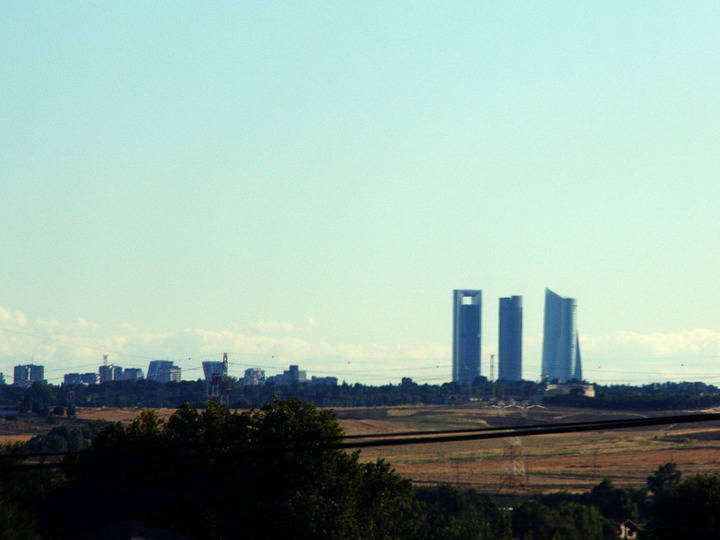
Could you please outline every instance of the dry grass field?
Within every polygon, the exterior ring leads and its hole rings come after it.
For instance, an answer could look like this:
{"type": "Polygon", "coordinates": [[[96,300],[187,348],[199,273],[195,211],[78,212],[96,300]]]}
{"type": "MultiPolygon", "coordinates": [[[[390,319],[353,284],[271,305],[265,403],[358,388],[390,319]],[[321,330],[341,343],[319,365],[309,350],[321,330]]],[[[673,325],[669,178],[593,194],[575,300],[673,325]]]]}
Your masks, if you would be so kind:
{"type": "MultiPolygon", "coordinates": [[[[582,433],[535,436],[521,438],[522,446],[520,450],[526,473],[524,479],[525,489],[530,492],[561,490],[585,491],[606,477],[621,486],[641,486],[657,467],[671,460],[676,462],[683,473],[720,472],[720,423],[714,422],[582,433]]],[[[563,422],[660,416],[662,412],[647,413],[600,411],[561,408],[547,409],[531,409],[526,420],[517,412],[501,414],[497,409],[474,406],[456,407],[401,407],[366,409],[337,409],[342,424],[348,434],[361,434],[413,430],[449,429],[490,426],[513,426],[528,423],[563,422]]],[[[452,483],[491,492],[497,492],[508,477],[502,473],[508,462],[505,457],[504,439],[487,440],[362,449],[363,460],[382,458],[391,463],[398,472],[418,483],[452,483]]]]}
{"type": "MultiPolygon", "coordinates": [[[[520,450],[526,473],[522,479],[528,492],[541,492],[566,489],[572,491],[586,490],[607,477],[619,486],[641,486],[657,466],[674,460],[683,473],[720,472],[720,422],[712,422],[573,434],[560,434],[524,437],[520,450]]],[[[661,416],[663,412],[620,412],[562,408],[541,409],[533,407],[525,419],[516,408],[502,414],[498,409],[476,405],[460,406],[408,406],[335,409],[346,434],[362,434],[510,426],[528,424],[661,416]]],[[[451,483],[496,493],[507,476],[503,475],[505,443],[503,439],[384,447],[362,449],[361,460],[385,459],[400,473],[418,484],[451,483]]],[[[12,421],[0,421],[0,443],[19,441],[49,431],[53,426],[37,416],[12,421]]],[[[136,408],[78,408],[76,421],[61,420],[62,423],[89,420],[131,422],[141,410],[136,408]]],[[[166,420],[174,409],[157,409],[158,415],[166,420]]]]}
{"type": "MultiPolygon", "coordinates": [[[[78,419],[89,420],[101,420],[113,422],[129,423],[136,418],[142,409],[133,407],[113,408],[105,407],[78,407],[76,411],[76,415],[78,419]]],[[[161,419],[166,419],[175,412],[175,409],[165,408],[154,409],[161,419]]]]}

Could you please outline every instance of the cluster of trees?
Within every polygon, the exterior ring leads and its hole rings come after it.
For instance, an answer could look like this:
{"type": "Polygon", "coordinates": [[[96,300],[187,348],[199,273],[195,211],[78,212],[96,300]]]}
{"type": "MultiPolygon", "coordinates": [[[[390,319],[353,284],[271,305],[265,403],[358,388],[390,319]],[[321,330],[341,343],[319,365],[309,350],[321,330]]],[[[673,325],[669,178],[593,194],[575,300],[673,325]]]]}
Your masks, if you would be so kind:
{"type": "Polygon", "coordinates": [[[92,440],[107,424],[107,422],[99,421],[90,422],[89,420],[78,425],[66,425],[54,427],[46,434],[38,435],[28,440],[25,446],[26,451],[30,453],[40,453],[71,452],[85,450],[91,446],[92,440]]]}
{"type": "Polygon", "coordinates": [[[644,538],[716,538],[720,532],[720,476],[703,475],[682,479],[674,464],[666,464],[649,477],[646,488],[633,490],[614,487],[607,479],[583,494],[559,493],[531,498],[512,508],[502,507],[489,496],[446,486],[415,488],[383,461],[362,462],[359,455],[328,447],[327,442],[343,435],[334,413],[294,399],[276,400],[258,409],[237,414],[211,403],[203,413],[185,403],[165,422],[152,411],[145,410],[128,426],[117,423],[57,429],[31,443],[0,447],[0,521],[4,526],[3,538],[96,538],[114,530],[152,531],[153,537],[226,538],[291,537],[295,538],[542,539],[607,539],[617,537],[617,524],[630,517],[645,524],[644,538]],[[24,452],[55,451],[88,449],[85,453],[66,455],[57,468],[21,468],[24,452]]]}
{"type": "MultiPolygon", "coordinates": [[[[231,379],[230,405],[234,408],[260,407],[276,396],[283,398],[296,397],[323,407],[384,406],[407,404],[441,404],[464,403],[473,398],[513,397],[517,399],[527,399],[542,392],[544,385],[527,381],[490,383],[483,377],[478,377],[472,386],[450,383],[438,385],[418,384],[407,378],[397,385],[370,386],[361,384],[317,385],[298,383],[291,385],[268,384],[256,386],[243,386],[240,381],[231,379]]],[[[166,383],[143,380],[139,381],[114,381],[96,385],[56,386],[36,382],[28,389],[0,385],[0,404],[19,403],[21,410],[42,413],[50,412],[54,407],[85,406],[104,406],[175,407],[186,402],[202,408],[206,400],[206,384],[203,380],[166,383]]],[[[608,409],[659,410],[703,408],[720,405],[720,388],[698,382],[694,383],[669,383],[640,386],[620,385],[604,386],[596,385],[596,398],[574,395],[557,396],[545,398],[545,404],[608,409]]]]}
{"type": "Polygon", "coordinates": [[[638,386],[626,385],[596,385],[596,398],[574,395],[556,396],[544,399],[545,403],[549,405],[556,405],[621,410],[672,410],[705,408],[720,405],[720,389],[713,385],[700,382],[665,382],[638,386]]]}

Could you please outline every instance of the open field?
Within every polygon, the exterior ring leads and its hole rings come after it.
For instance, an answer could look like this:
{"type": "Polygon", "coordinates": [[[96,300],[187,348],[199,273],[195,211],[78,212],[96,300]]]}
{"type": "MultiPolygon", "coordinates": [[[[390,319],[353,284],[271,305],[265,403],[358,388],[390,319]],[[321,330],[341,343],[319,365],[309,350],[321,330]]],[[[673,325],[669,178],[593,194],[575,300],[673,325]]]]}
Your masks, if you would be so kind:
{"type": "MultiPolygon", "coordinates": [[[[526,473],[523,480],[527,490],[531,492],[567,489],[573,491],[586,490],[607,477],[620,486],[641,486],[657,467],[671,460],[676,462],[683,473],[720,472],[720,422],[713,422],[595,432],[524,437],[519,451],[526,473]]],[[[531,409],[526,420],[518,412],[504,413],[490,407],[463,406],[459,407],[400,407],[367,409],[367,418],[362,418],[361,409],[337,409],[347,434],[361,434],[413,430],[449,429],[542,423],[616,419],[661,416],[662,412],[595,411],[584,409],[531,409]]],[[[506,449],[503,438],[487,440],[362,449],[362,460],[382,458],[391,463],[398,472],[418,483],[450,483],[474,487],[483,491],[497,491],[503,482],[511,479],[502,472],[509,462],[504,455],[506,449]]]]}
{"type": "MultiPolygon", "coordinates": [[[[78,407],[76,411],[76,418],[84,420],[100,420],[114,422],[130,423],[141,412],[142,408],[130,407],[115,408],[103,407],[78,407]]],[[[175,412],[176,409],[164,408],[159,409],[154,409],[161,419],[166,419],[175,412]]]]}
{"type": "MultiPolygon", "coordinates": [[[[527,472],[522,478],[528,492],[560,490],[586,490],[607,477],[620,486],[641,486],[657,466],[674,460],[683,473],[720,472],[720,421],[585,433],[544,435],[521,438],[521,448],[516,448],[527,472]]],[[[567,408],[531,409],[525,419],[516,408],[502,414],[498,409],[476,405],[459,406],[406,406],[335,409],[346,434],[359,434],[513,426],[528,424],[633,418],[664,415],[662,412],[605,411],[567,408]]],[[[509,462],[504,455],[508,448],[502,438],[487,440],[385,447],[362,449],[361,460],[385,459],[400,473],[418,484],[451,483],[497,493],[503,481],[510,478],[502,472],[509,462]]],[[[76,420],[59,419],[52,425],[43,417],[30,416],[11,421],[0,420],[0,443],[24,440],[48,431],[55,425],[93,420],[129,422],[141,411],[136,408],[78,408],[76,420]]],[[[174,409],[156,409],[160,418],[167,418],[174,409]]]]}

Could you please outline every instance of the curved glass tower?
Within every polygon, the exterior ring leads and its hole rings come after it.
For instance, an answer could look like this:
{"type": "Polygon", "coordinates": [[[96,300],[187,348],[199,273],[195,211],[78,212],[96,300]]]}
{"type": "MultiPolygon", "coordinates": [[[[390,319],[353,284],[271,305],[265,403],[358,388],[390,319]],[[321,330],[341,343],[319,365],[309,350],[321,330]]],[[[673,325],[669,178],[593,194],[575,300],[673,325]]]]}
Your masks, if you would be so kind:
{"type": "Polygon", "coordinates": [[[582,380],[582,373],[581,358],[576,323],[576,314],[577,304],[576,299],[563,297],[546,288],[545,293],[544,328],[543,336],[542,375],[542,380],[565,382],[572,379],[582,380]]]}

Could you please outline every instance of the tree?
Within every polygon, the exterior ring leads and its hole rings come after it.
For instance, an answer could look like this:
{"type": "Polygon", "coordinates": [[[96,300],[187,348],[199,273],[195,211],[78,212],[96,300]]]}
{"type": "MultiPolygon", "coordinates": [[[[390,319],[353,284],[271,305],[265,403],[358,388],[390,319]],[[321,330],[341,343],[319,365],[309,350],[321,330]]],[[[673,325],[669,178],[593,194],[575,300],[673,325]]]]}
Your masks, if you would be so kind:
{"type": "Polygon", "coordinates": [[[615,523],[603,517],[597,507],[571,502],[562,503],[557,509],[550,508],[536,501],[531,499],[518,507],[513,513],[513,525],[514,537],[524,540],[542,540],[546,539],[561,540],[567,539],[600,540],[616,538],[617,534],[615,523]]]}
{"type": "Polygon", "coordinates": [[[666,489],[671,489],[676,487],[681,478],[681,472],[677,470],[677,466],[675,462],[669,462],[661,466],[650,476],[647,479],[647,488],[655,494],[657,494],[666,489]]]}
{"type": "Polygon", "coordinates": [[[638,511],[637,506],[633,501],[631,493],[626,489],[614,487],[610,480],[606,479],[591,490],[588,500],[590,504],[596,506],[605,517],[612,519],[619,523],[629,518],[636,519],[638,511]]]}
{"type": "Polygon", "coordinates": [[[153,411],[144,411],[128,426],[110,424],[94,438],[92,448],[88,455],[67,457],[69,481],[53,494],[48,521],[54,524],[55,536],[72,536],[113,520],[107,509],[122,508],[125,516],[198,538],[238,537],[351,538],[417,537],[418,523],[411,483],[398,475],[385,462],[360,463],[358,453],[350,454],[327,446],[343,434],[334,413],[294,399],[276,400],[260,409],[235,414],[213,402],[201,413],[185,404],[164,423],[153,411]]]}
{"type": "Polygon", "coordinates": [[[464,492],[450,486],[439,486],[431,488],[417,488],[415,496],[420,505],[420,510],[424,519],[423,537],[443,540],[471,538],[477,540],[503,540],[512,538],[512,531],[510,514],[507,510],[499,508],[488,496],[479,494],[472,490],[464,492]]]}
{"type": "Polygon", "coordinates": [[[717,539],[720,535],[720,475],[698,475],[689,477],[679,482],[674,486],[661,488],[655,495],[655,499],[651,509],[651,517],[646,530],[647,538],[662,539],[688,538],[705,539],[717,539]]]}

